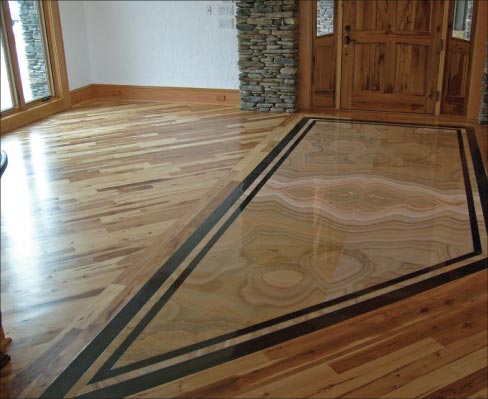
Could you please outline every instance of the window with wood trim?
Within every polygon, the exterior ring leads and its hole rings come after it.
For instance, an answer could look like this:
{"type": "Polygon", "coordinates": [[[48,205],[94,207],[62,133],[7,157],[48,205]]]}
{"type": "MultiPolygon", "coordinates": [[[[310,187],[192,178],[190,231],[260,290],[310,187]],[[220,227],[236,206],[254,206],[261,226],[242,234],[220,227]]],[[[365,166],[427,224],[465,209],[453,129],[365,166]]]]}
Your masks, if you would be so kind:
{"type": "Polygon", "coordinates": [[[471,32],[473,12],[473,7],[474,3],[473,0],[455,0],[454,3],[454,12],[452,26],[452,37],[462,40],[470,41],[471,36],[471,32]]]}
{"type": "Polygon", "coordinates": [[[14,124],[10,123],[8,127],[22,125],[22,119],[28,122],[32,121],[32,117],[25,118],[22,114],[30,110],[36,109],[36,119],[47,115],[40,111],[43,105],[54,102],[63,103],[61,107],[45,107],[49,114],[66,108],[69,104],[66,70],[59,18],[58,2],[33,0],[10,0],[1,2],[0,17],[1,28],[0,32],[1,54],[0,64],[1,68],[1,89],[0,108],[3,132],[6,118],[15,115],[17,120],[14,124]]]}

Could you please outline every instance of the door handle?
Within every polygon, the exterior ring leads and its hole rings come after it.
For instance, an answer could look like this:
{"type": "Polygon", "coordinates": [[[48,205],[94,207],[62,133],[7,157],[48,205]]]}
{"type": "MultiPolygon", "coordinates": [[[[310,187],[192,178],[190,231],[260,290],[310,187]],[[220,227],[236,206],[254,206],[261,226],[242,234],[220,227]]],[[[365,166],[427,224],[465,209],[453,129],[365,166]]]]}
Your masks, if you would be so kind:
{"type": "Polygon", "coordinates": [[[346,33],[350,33],[351,29],[350,25],[346,25],[344,29],[346,33]]]}
{"type": "Polygon", "coordinates": [[[350,43],[354,42],[356,40],[351,39],[349,35],[346,35],[344,38],[344,47],[348,47],[350,43]]]}

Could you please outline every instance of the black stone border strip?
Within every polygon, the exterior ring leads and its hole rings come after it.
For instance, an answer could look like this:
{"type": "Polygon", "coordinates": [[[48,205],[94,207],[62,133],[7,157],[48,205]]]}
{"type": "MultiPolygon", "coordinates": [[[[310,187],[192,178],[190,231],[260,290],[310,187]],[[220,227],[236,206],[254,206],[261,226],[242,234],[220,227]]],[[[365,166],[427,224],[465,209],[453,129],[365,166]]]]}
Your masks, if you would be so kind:
{"type": "Polygon", "coordinates": [[[457,131],[459,149],[461,162],[463,173],[467,203],[471,229],[473,246],[473,251],[478,254],[481,254],[482,250],[477,220],[476,215],[476,211],[474,203],[472,188],[468,169],[464,145],[462,137],[461,130],[457,131]]]}
{"type": "Polygon", "coordinates": [[[55,398],[64,397],[81,376],[86,372],[95,359],[104,351],[127,324],[138,312],[143,305],[150,299],[177,268],[180,264],[191,252],[201,240],[225,214],[246,190],[269,165],[306,124],[310,118],[303,118],[297,124],[268,154],[255,168],[228,196],[157,271],[115,316],[106,326],[88,345],[68,367],[60,374],[40,397],[55,398]]]}
{"type": "MultiPolygon", "coordinates": [[[[144,316],[141,320],[108,359],[89,382],[91,384],[138,368],[135,363],[128,365],[122,371],[118,368],[112,371],[112,367],[119,359],[170,299],[187,278],[218,240],[243,211],[265,184],[293,151],[314,125],[316,122],[312,122],[265,176],[232,214],[198,253],[170,287],[166,291],[144,316]]],[[[176,351],[181,354],[190,352],[189,346],[176,351]]],[[[152,364],[159,361],[154,358],[145,359],[146,363],[152,364]]],[[[191,346],[197,349],[202,347],[200,343],[191,346]]],[[[200,240],[204,238],[204,236],[200,236],[200,240]]],[[[164,353],[162,356],[166,357],[164,353]]]]}
{"type": "Polygon", "coordinates": [[[235,220],[301,141],[315,124],[315,119],[260,182],[252,192],[226,221],[200,252],[195,257],[185,270],[149,311],[111,355],[89,382],[89,384],[98,382],[132,371],[213,345],[284,322],[289,321],[301,316],[318,311],[345,301],[356,298],[387,287],[422,275],[475,256],[481,254],[481,245],[473,197],[461,131],[457,130],[458,145],[463,173],[473,246],[473,252],[455,258],[378,284],[332,300],[327,301],[250,326],[228,333],[126,365],[113,369],[112,368],[157,314],[164,306],[202,259],[235,220]]]}
{"type": "Polygon", "coordinates": [[[488,234],[488,178],[486,174],[479,147],[473,129],[470,127],[467,131],[468,142],[470,149],[475,174],[478,186],[479,195],[484,216],[485,226],[488,234]]]}
{"type": "Polygon", "coordinates": [[[79,398],[115,398],[128,396],[219,365],[296,338],[391,304],[480,271],[488,269],[488,260],[482,259],[467,266],[444,273],[411,285],[339,310],[337,311],[278,331],[193,359],[122,382],[81,395],[79,398]]]}
{"type": "MultiPolygon", "coordinates": [[[[108,346],[117,335],[122,331],[125,326],[135,315],[138,311],[156,292],[159,288],[176,269],[179,265],[209,231],[231,207],[246,190],[289,143],[306,124],[309,120],[313,121],[294,144],[287,151],[280,161],[275,164],[271,170],[266,176],[219,230],[215,236],[205,245],[206,251],[210,248],[225,230],[252,199],[260,189],[303,138],[317,120],[322,121],[344,123],[362,123],[374,125],[392,125],[422,127],[440,129],[459,129],[459,127],[435,126],[395,123],[385,123],[365,121],[319,118],[310,118],[304,117],[285,137],[244,180],[195,231],[154,275],[96,337],[53,383],[43,394],[42,397],[60,397],[66,395],[69,390],[86,371],[92,363],[108,346]]],[[[395,283],[394,281],[402,278],[407,279],[413,278],[419,272],[425,273],[471,257],[480,253],[476,250],[481,247],[477,243],[475,237],[478,236],[473,229],[473,220],[477,228],[476,215],[471,212],[474,210],[474,204],[469,205],[469,200],[470,196],[467,191],[470,186],[469,179],[469,174],[466,176],[467,171],[466,160],[462,145],[462,139],[458,130],[458,140],[460,139],[461,160],[463,164],[463,173],[465,181],[473,240],[474,252],[470,253],[449,261],[427,268],[418,271],[378,285],[374,287],[369,287],[374,291],[384,287],[377,287],[389,282],[388,286],[395,283]]],[[[148,323],[157,313],[164,304],[184,280],[191,272],[205,254],[200,256],[200,252],[187,269],[177,279],[178,283],[174,290],[170,288],[162,297],[159,302],[164,298],[163,303],[158,309],[152,308],[144,317],[138,325],[143,321],[148,323]]],[[[100,393],[107,391],[108,396],[120,396],[117,392],[118,387],[136,380],[138,381],[161,371],[168,370],[186,363],[184,362],[140,377],[99,390],[94,391],[88,395],[100,393]],[[114,387],[114,391],[110,390],[114,387]]],[[[288,320],[291,315],[286,315],[272,320],[239,330],[239,335],[244,334],[246,330],[265,327],[285,320],[278,320],[285,318],[288,320]]],[[[255,341],[257,339],[263,339],[266,341],[277,333],[271,333],[255,339],[224,349],[224,351],[230,350],[255,341]]],[[[222,352],[222,350],[191,360],[192,363],[199,363],[196,359],[202,359],[222,352]]],[[[167,356],[171,353],[175,356],[182,353],[173,353],[182,350],[188,351],[186,347],[161,356],[167,356]]],[[[103,371],[108,372],[107,368],[105,363],[96,375],[102,377],[99,373],[103,371]]],[[[470,139],[470,146],[473,151],[473,143],[479,154],[479,150],[475,140],[474,144],[470,139]]],[[[311,312],[310,307],[292,314],[303,312],[305,314],[311,312]]],[[[481,270],[486,267],[486,261],[482,260],[474,263],[474,265],[480,264],[481,261],[484,265],[481,270]]],[[[142,362],[152,361],[149,364],[155,363],[154,358],[146,359],[142,362]]],[[[431,280],[453,272],[451,271],[427,280],[431,280]]],[[[138,365],[137,368],[144,367],[138,362],[127,366],[138,365]]],[[[474,153],[472,152],[473,161],[476,171],[476,163],[474,153]]],[[[302,323],[288,328],[299,328],[302,323]]],[[[279,342],[272,341],[268,346],[274,345],[279,342]]],[[[486,225],[487,214],[483,207],[485,219],[486,225]]],[[[317,306],[324,307],[324,303],[311,307],[314,308],[317,306]]],[[[107,378],[113,376],[104,374],[103,378],[107,378]]],[[[344,301],[346,297],[341,297],[339,301],[344,301]]],[[[235,336],[235,333],[225,334],[232,335],[231,338],[235,336]]],[[[111,367],[115,363],[117,359],[109,365],[111,367]]],[[[219,363],[211,364],[207,367],[211,367],[219,363]]],[[[400,291],[409,287],[406,287],[393,292],[400,291]]],[[[124,367],[122,372],[129,371],[124,367]]],[[[299,313],[291,318],[299,317],[299,313]]],[[[156,361],[162,361],[158,356],[156,361]]],[[[138,334],[138,333],[133,336],[132,341],[138,334]]],[[[472,193],[470,189],[471,200],[472,202],[472,193]]],[[[471,138],[472,132],[467,137],[471,138]]],[[[328,315],[318,317],[320,319],[328,315]]],[[[127,346],[131,344],[125,345],[126,341],[122,345],[127,346]]],[[[218,337],[214,339],[220,339],[223,337],[218,337]]],[[[125,391],[124,394],[131,394],[125,391]]],[[[300,335],[311,331],[306,331],[300,335]]],[[[479,177],[477,182],[480,183],[479,177]]],[[[121,351],[120,355],[125,352],[121,351]]],[[[364,291],[361,295],[365,295],[364,291]]],[[[331,306],[330,302],[327,306],[331,306]]],[[[200,343],[194,345],[200,345],[200,343]]]]}

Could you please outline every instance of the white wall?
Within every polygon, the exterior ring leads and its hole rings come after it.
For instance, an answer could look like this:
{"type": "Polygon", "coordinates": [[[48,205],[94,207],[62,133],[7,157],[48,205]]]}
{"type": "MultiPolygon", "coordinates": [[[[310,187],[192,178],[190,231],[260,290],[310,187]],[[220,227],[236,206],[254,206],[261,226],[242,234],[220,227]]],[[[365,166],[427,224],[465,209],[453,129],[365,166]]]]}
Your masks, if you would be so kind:
{"type": "Polygon", "coordinates": [[[67,57],[70,88],[78,87],[90,75],[91,83],[157,86],[216,88],[238,88],[238,67],[237,34],[235,29],[218,29],[217,5],[224,3],[217,1],[61,1],[61,14],[67,57]],[[83,18],[86,25],[85,29],[89,56],[89,72],[82,73],[81,69],[88,69],[81,61],[86,58],[82,35],[74,34],[83,26],[83,18]],[[207,15],[206,11],[208,4],[213,6],[213,15],[207,15]]]}
{"type": "Polygon", "coordinates": [[[63,37],[68,74],[69,88],[72,90],[92,83],[90,71],[90,62],[89,57],[85,16],[84,2],[80,1],[64,1],[59,1],[59,5],[63,37]]]}

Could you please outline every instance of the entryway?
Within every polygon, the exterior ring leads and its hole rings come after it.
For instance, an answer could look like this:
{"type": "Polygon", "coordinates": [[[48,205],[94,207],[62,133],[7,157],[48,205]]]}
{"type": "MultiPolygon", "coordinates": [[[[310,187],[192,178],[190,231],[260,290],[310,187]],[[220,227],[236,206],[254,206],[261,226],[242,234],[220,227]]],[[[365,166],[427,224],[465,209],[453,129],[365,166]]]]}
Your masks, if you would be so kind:
{"type": "Polygon", "coordinates": [[[310,86],[310,108],[319,111],[330,109],[402,112],[438,115],[442,112],[461,115],[465,114],[466,90],[468,85],[471,53],[471,32],[474,28],[474,18],[477,2],[472,0],[449,0],[441,1],[419,0],[399,0],[395,1],[379,0],[317,0],[303,3],[301,11],[309,14],[309,18],[301,19],[310,22],[309,33],[312,40],[308,43],[301,41],[302,46],[310,46],[311,59],[308,63],[310,86]]]}

